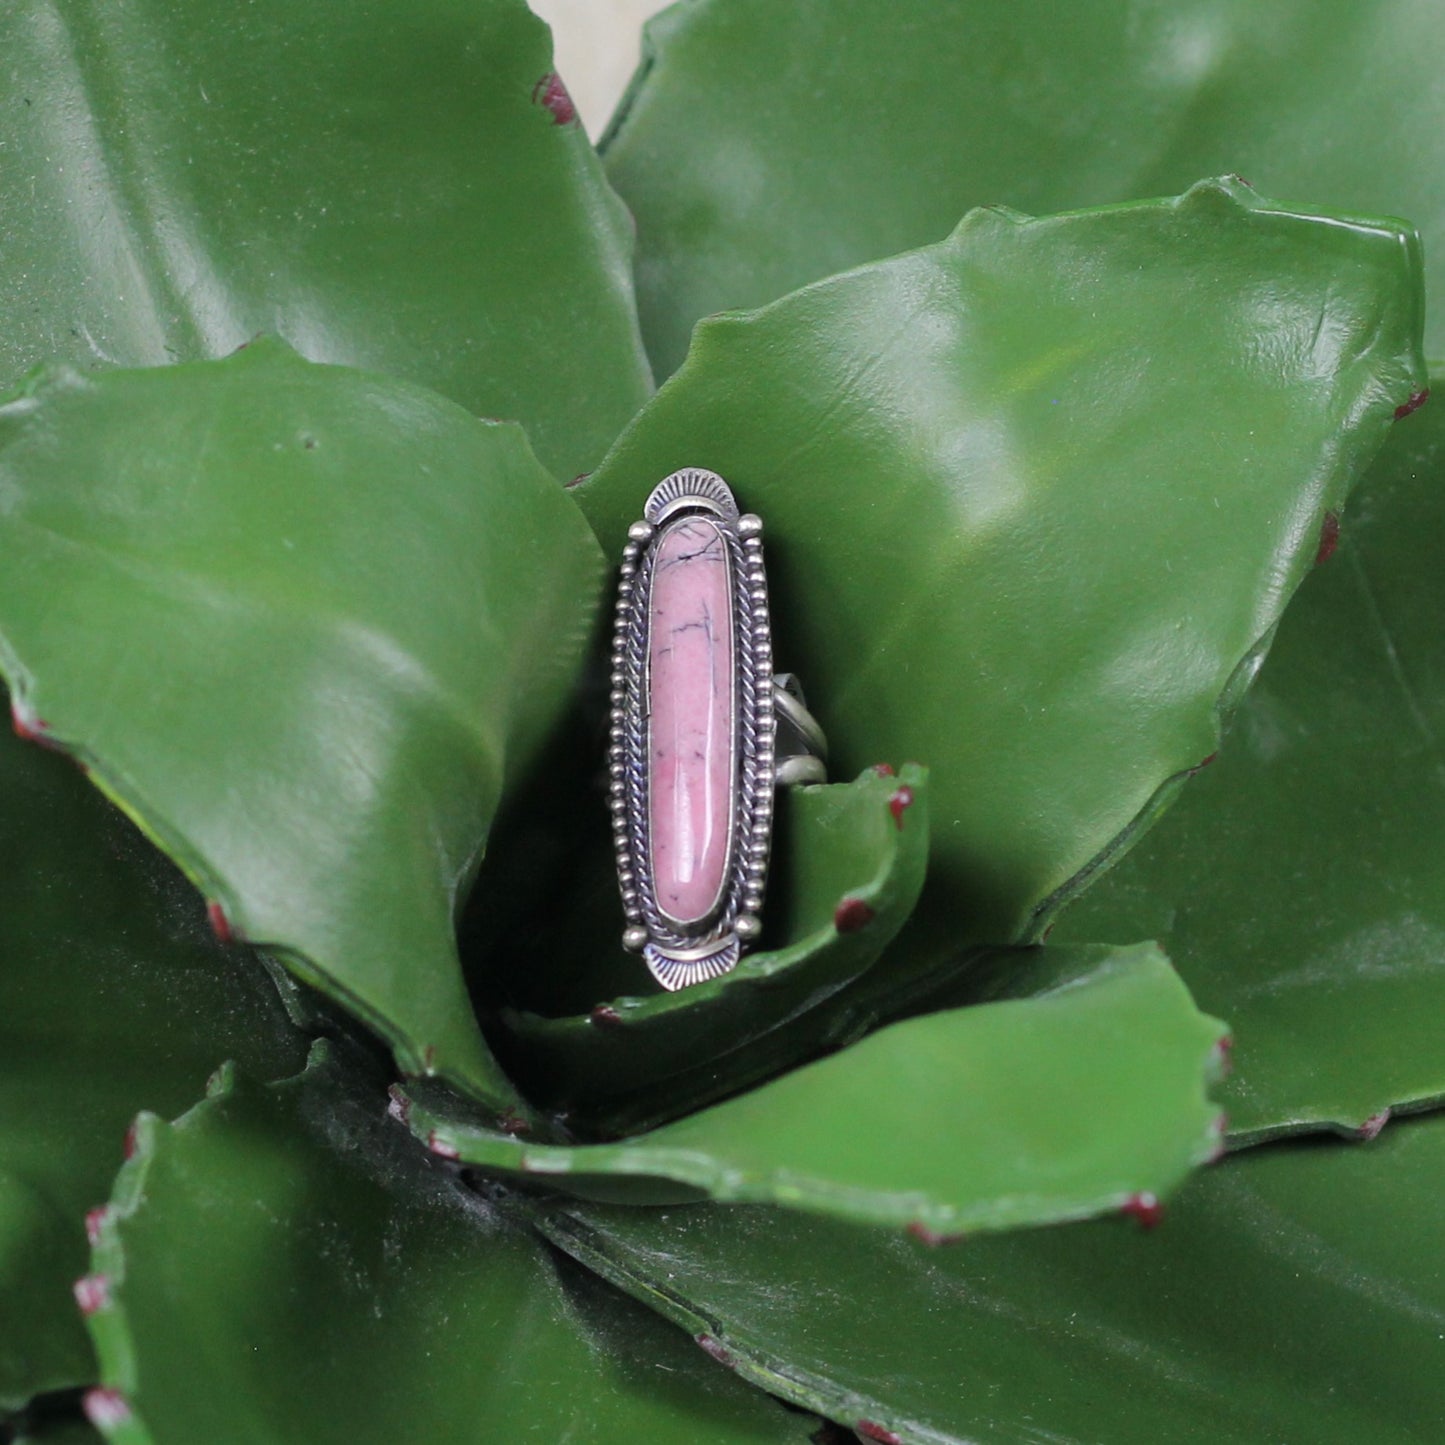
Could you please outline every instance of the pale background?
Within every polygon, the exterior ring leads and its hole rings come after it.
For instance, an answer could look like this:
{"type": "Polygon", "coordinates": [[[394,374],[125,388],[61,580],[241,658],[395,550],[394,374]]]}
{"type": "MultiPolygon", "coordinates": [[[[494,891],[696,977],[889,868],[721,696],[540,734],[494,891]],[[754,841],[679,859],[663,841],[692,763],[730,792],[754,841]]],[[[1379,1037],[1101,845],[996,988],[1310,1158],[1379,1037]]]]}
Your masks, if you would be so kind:
{"type": "Polygon", "coordinates": [[[668,4],[670,0],[528,0],[533,11],[550,24],[554,37],[556,71],[561,75],[590,136],[595,139],[601,134],[638,61],[642,22],[668,4]]]}

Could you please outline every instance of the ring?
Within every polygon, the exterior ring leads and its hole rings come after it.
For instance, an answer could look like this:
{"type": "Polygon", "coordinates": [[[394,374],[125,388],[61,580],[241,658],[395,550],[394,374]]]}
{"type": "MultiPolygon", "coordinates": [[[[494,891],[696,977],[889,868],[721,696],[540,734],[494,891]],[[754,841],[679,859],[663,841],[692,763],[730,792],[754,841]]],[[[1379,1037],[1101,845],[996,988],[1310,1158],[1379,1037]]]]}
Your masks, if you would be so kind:
{"type": "Polygon", "coordinates": [[[684,468],[655,486],[622,554],[613,650],[610,769],[614,840],[625,919],[624,947],[639,953],[663,988],[673,991],[728,972],[758,935],[772,833],[774,787],[823,781],[826,741],[792,674],[774,674],[760,518],[740,511],[724,479],[702,468],[684,468]]]}

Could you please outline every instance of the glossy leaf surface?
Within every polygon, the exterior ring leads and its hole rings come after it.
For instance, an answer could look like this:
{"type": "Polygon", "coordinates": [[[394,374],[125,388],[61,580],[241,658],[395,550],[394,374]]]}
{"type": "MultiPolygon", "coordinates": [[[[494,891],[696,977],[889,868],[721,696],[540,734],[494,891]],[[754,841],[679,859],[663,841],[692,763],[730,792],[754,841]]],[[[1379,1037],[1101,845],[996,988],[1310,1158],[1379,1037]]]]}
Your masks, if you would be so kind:
{"type": "Polygon", "coordinates": [[[26,720],[88,759],[94,775],[197,880],[230,930],[277,950],[302,976],[333,993],[394,1045],[403,1069],[439,1073],[498,1109],[513,1104],[512,1090],[481,1044],[457,962],[452,913],[504,784],[525,762],[567,698],[596,601],[602,559],[579,513],[532,455],[518,427],[483,424],[431,392],[342,368],[314,366],[269,340],[222,362],[82,377],[66,369],[36,376],[0,414],[0,553],[0,654],[26,720]]]}
{"type": "Polygon", "coordinates": [[[1163,1195],[1219,1148],[1218,1115],[1204,1093],[1223,1025],[1198,1013],[1165,958],[1152,946],[1073,951],[1076,975],[1050,993],[912,1018],[716,1106],[621,1143],[570,1148],[539,1145],[448,1119],[425,1099],[401,1099],[413,1131],[446,1157],[506,1172],[529,1174],[582,1197],[658,1202],[707,1196],[724,1202],[770,1202],[862,1221],[939,1233],[1006,1228],[1079,1217],[1123,1206],[1137,1194],[1163,1195]]]}
{"type": "Polygon", "coordinates": [[[399,8],[382,0],[253,0],[238,6],[189,5],[172,0],[16,0],[0,13],[1,94],[7,143],[0,183],[0,387],[40,361],[65,360],[84,367],[153,365],[225,355],[261,331],[280,333],[307,357],[383,371],[435,388],[475,413],[523,421],[543,461],[567,477],[594,463],[651,388],[632,303],[630,223],[554,82],[548,31],[520,0],[421,0],[399,8]]]}
{"type": "Polygon", "coordinates": [[[266,1091],[228,1074],[204,1102],[172,1126],[148,1115],[138,1129],[138,1152],[117,1181],[115,1200],[98,1227],[90,1326],[103,1364],[104,1395],[88,1405],[107,1438],[130,1445],[327,1445],[376,1440],[564,1439],[606,1445],[634,1440],[758,1445],[805,1441],[810,1422],[729,1377],[658,1320],[584,1274],[560,1267],[545,1248],[414,1146],[321,1045],[305,1075],[266,1091]]]}
{"type": "Polygon", "coordinates": [[[142,1107],[177,1112],[195,1098],[217,1063],[229,1053],[261,1077],[291,1073],[305,1057],[304,1039],[288,1023],[267,977],[245,949],[220,947],[210,932],[202,899],[66,759],[16,738],[8,728],[0,732],[0,1173],[0,1374],[0,1409],[17,1408],[33,1394],[81,1386],[94,1379],[94,1361],[71,1298],[71,1286],[86,1268],[85,1214],[108,1195],[132,1118],[142,1107]]]}
{"type": "Polygon", "coordinates": [[[1182,198],[1037,220],[991,211],[973,213],[947,242],[821,282],[755,313],[715,318],[700,327],[688,363],[643,411],[577,497],[612,551],[653,482],[685,463],[716,469],[767,525],[778,659],[806,677],[810,706],[828,731],[834,766],[845,774],[881,757],[912,758],[930,766],[933,818],[926,947],[911,930],[905,973],[972,944],[1036,938],[1053,909],[1147,822],[1184,775],[1217,749],[1220,715],[1248,680],[1256,651],[1315,555],[1322,526],[1418,385],[1419,276],[1414,243],[1394,225],[1303,216],[1275,209],[1235,181],[1202,183],[1182,198]]]}
{"type": "Polygon", "coordinates": [[[777,1210],[685,1208],[649,1212],[578,1205],[555,1207],[540,1218],[549,1237],[727,1355],[739,1372],[781,1395],[852,1425],[870,1422],[868,1438],[910,1445],[1033,1445],[1040,1440],[1118,1445],[1256,1445],[1263,1440],[1308,1440],[1314,1445],[1417,1445],[1445,1433],[1439,1362],[1445,1325],[1445,1271],[1438,1248],[1438,1202],[1445,1183],[1445,1117],[1397,1124],[1370,1146],[1316,1140],[1251,1151],[1195,1178],[1152,1233],[1118,1220],[972,1240],[939,1249],[832,1221],[798,1221],[777,1210]]]}
{"type": "MultiPolygon", "coordinates": [[[[876,963],[908,917],[922,885],[927,861],[927,775],[924,769],[907,765],[896,774],[868,769],[853,783],[785,790],[779,799],[779,842],[770,872],[767,918],[774,944],[744,958],[730,974],[677,992],[616,997],[583,1015],[555,1018],[515,1013],[505,1021],[519,1048],[520,1076],[531,1099],[566,1110],[572,1128],[612,1118],[635,1128],[676,1116],[788,1065],[846,1033],[846,1021],[828,1002],[876,963]]],[[[608,879],[604,927],[617,925],[616,879],[608,879]]],[[[643,970],[635,958],[629,960],[634,980],[643,970]]],[[[591,910],[582,909],[583,920],[597,922],[591,910]]]]}
{"type": "Polygon", "coordinates": [[[1338,552],[1304,584],[1214,766],[1195,783],[1147,840],[1061,920],[1057,938],[1148,936],[1161,938],[1204,1007],[1227,1011],[1236,1035],[1235,1068],[1226,1096],[1233,1132],[1241,1141],[1303,1128],[1373,1129],[1390,1107],[1417,1107],[1445,1099],[1445,1056],[1438,1027],[1445,1011],[1445,670],[1440,643],[1445,633],[1445,409],[1433,406],[1399,424],[1344,515],[1338,552]]]}
{"type": "MultiPolygon", "coordinates": [[[[1407,0],[1282,0],[1263,6],[1247,0],[1082,0],[1063,11],[1049,0],[998,5],[988,0],[792,0],[690,0],[651,22],[651,52],[605,146],[609,175],[639,221],[638,296],[648,343],[660,376],[680,365],[695,320],[725,308],[760,305],[822,276],[943,238],[973,206],[1002,204],[1038,214],[1179,191],[1203,175],[1239,171],[1268,194],[1314,205],[1410,217],[1423,231],[1434,299],[1445,296],[1445,199],[1438,184],[1445,119],[1436,79],[1445,61],[1445,42],[1432,14],[1407,0]]],[[[1445,310],[1432,311],[1431,349],[1445,351],[1445,310]]]]}

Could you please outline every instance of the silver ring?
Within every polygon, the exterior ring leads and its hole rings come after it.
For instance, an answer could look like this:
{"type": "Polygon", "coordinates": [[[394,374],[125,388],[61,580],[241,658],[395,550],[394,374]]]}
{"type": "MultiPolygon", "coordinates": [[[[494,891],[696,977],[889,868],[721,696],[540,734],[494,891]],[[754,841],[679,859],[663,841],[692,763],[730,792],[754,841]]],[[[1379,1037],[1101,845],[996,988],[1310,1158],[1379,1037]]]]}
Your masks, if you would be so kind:
{"type": "Polygon", "coordinates": [[[729,971],[759,934],[772,830],[774,787],[823,780],[826,741],[791,674],[774,674],[760,518],[740,512],[723,478],[701,468],[673,472],[654,488],[622,554],[613,652],[610,767],[613,828],[625,924],[623,946],[641,953],[653,976],[670,991],[729,971]]]}

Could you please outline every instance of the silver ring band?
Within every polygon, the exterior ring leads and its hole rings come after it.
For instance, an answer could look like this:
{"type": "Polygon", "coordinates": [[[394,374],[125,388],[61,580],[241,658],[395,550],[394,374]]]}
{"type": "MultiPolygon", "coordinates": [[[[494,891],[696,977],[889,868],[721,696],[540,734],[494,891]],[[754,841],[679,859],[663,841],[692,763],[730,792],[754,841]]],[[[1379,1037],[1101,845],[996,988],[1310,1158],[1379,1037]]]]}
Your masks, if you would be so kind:
{"type": "Polygon", "coordinates": [[[775,727],[775,785],[780,787],[826,782],[827,741],[822,729],[806,706],[801,684],[793,673],[773,675],[775,727]]]}

